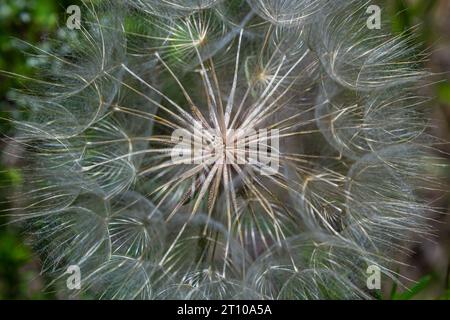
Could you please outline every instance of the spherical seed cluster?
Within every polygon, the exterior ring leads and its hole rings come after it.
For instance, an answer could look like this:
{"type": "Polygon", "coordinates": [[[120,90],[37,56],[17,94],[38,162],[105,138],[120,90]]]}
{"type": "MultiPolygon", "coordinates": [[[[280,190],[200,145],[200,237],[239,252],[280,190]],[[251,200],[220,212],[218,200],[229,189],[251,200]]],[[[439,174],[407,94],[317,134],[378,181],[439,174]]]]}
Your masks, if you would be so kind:
{"type": "Polygon", "coordinates": [[[396,277],[390,268],[398,261],[412,235],[427,236],[427,212],[431,211],[423,191],[437,187],[427,171],[435,162],[429,151],[434,140],[427,133],[426,98],[418,94],[419,83],[429,75],[418,68],[423,57],[415,48],[411,37],[390,35],[387,23],[379,30],[368,30],[366,9],[374,1],[292,0],[153,0],[103,1],[96,5],[86,0],[82,8],[83,20],[80,28],[51,52],[36,49],[47,64],[40,80],[34,80],[20,96],[20,102],[31,110],[29,120],[16,122],[18,133],[15,139],[23,144],[27,158],[19,219],[26,221],[44,260],[44,268],[64,289],[69,265],[81,267],[81,289],[87,297],[114,299],[329,299],[370,298],[373,294],[366,286],[367,266],[377,265],[387,277],[396,277]],[[180,136],[173,132],[192,133],[192,139],[180,149],[180,136]],[[200,147],[201,153],[189,153],[189,147],[200,147]]]}

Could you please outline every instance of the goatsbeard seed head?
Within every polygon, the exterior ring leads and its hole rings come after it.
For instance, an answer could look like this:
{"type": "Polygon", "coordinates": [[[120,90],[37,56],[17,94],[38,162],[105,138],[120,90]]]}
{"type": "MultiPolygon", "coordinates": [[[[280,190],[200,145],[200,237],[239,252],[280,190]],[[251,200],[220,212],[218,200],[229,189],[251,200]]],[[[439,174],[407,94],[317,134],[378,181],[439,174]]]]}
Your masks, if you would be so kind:
{"type": "Polygon", "coordinates": [[[340,299],[369,298],[373,295],[366,285],[367,267],[376,265],[386,276],[394,278],[393,267],[399,262],[413,234],[420,237],[429,236],[428,214],[432,209],[421,191],[439,187],[429,170],[438,159],[429,153],[435,140],[427,133],[427,98],[419,96],[418,89],[429,75],[418,67],[423,57],[416,49],[411,37],[389,34],[387,24],[380,30],[368,30],[366,25],[368,1],[252,0],[221,1],[217,0],[175,1],[129,0],[125,5],[106,0],[99,5],[84,1],[82,30],[74,30],[66,45],[51,52],[36,49],[46,56],[43,75],[17,100],[30,110],[30,119],[17,121],[15,141],[22,144],[26,157],[19,220],[25,220],[44,262],[43,269],[53,277],[59,290],[66,290],[67,267],[75,265],[81,269],[81,289],[91,297],[119,299],[226,299],[340,299]]]}

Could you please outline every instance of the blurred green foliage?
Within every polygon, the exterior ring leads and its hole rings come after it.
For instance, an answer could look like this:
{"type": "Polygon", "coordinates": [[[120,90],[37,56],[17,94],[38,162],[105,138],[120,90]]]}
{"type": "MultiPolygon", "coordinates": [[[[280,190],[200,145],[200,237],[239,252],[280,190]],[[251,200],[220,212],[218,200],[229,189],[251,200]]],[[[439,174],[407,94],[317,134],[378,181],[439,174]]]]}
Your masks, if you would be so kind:
{"type": "MultiPolygon", "coordinates": [[[[0,70],[23,75],[32,75],[34,66],[32,57],[22,54],[26,47],[25,42],[45,44],[47,37],[52,35],[64,19],[67,6],[78,1],[62,0],[1,0],[0,5],[0,70]]],[[[39,276],[39,267],[29,247],[24,244],[24,240],[16,228],[6,225],[7,221],[6,217],[0,215],[0,299],[34,299],[53,298],[52,293],[42,294],[42,289],[45,284],[39,276]]],[[[10,88],[20,87],[16,79],[0,74],[0,135],[10,134],[11,128],[10,122],[3,120],[12,117],[16,118],[20,117],[19,110],[9,98],[10,88]]],[[[13,168],[6,168],[0,160],[0,212],[8,208],[7,196],[6,191],[10,190],[20,182],[20,170],[13,168]]],[[[0,141],[0,150],[6,146],[0,141]]]]}
{"type": "MultiPolygon", "coordinates": [[[[65,23],[66,9],[69,5],[80,3],[76,0],[1,0],[0,5],[0,70],[23,75],[32,75],[34,66],[32,58],[22,53],[26,46],[20,39],[34,44],[39,43],[45,46],[46,38],[52,36],[61,24],[65,23]]],[[[7,221],[5,217],[0,217],[0,299],[35,299],[56,298],[52,293],[41,293],[46,281],[39,276],[39,267],[29,247],[24,244],[24,240],[16,228],[9,226],[4,226],[7,221]],[[34,288],[32,284],[36,282],[36,278],[40,281],[34,288]]],[[[425,47],[436,40],[433,32],[431,11],[436,7],[438,0],[419,0],[414,2],[403,0],[389,1],[394,31],[399,32],[407,32],[419,22],[420,38],[425,47]]],[[[8,134],[11,130],[10,123],[2,120],[11,116],[16,118],[20,117],[17,107],[8,97],[9,88],[19,87],[19,83],[13,78],[0,74],[0,134],[8,134]]],[[[7,168],[0,162],[0,211],[7,209],[6,195],[2,190],[8,190],[20,182],[20,170],[12,168],[7,168]]],[[[393,287],[390,298],[395,300],[412,299],[428,288],[435,278],[433,275],[427,275],[406,291],[397,292],[397,287],[393,287]]],[[[450,83],[442,82],[437,87],[438,100],[450,106],[450,83]]],[[[450,283],[449,281],[446,293],[440,297],[429,297],[436,299],[450,299],[450,283]]],[[[5,147],[0,140],[0,150],[5,147]]]]}
{"type": "MultiPolygon", "coordinates": [[[[419,35],[418,40],[425,50],[440,40],[441,35],[434,30],[434,18],[433,11],[436,10],[440,0],[418,0],[414,1],[400,0],[395,0],[387,3],[391,4],[389,9],[391,18],[393,31],[398,33],[415,31],[419,35]]],[[[450,83],[448,80],[444,80],[436,86],[436,95],[440,102],[447,105],[450,105],[450,83]]]]}

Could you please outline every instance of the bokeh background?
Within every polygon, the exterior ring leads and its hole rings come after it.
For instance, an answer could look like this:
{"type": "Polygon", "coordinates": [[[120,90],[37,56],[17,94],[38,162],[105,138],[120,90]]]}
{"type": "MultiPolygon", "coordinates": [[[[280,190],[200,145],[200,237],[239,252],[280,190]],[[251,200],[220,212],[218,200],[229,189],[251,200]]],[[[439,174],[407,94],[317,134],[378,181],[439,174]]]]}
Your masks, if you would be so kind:
{"type": "MultiPolygon", "coordinates": [[[[434,86],[424,89],[424,93],[437,97],[432,105],[434,117],[433,133],[444,141],[450,142],[450,0],[387,0],[382,12],[391,16],[393,32],[417,32],[417,42],[431,53],[427,67],[437,74],[434,86]]],[[[55,38],[64,29],[67,17],[66,8],[72,4],[77,4],[78,0],[0,0],[0,70],[31,76],[35,70],[36,59],[23,53],[26,48],[24,41],[46,47],[50,45],[48,39],[55,38]]],[[[405,281],[405,287],[383,281],[384,299],[450,299],[449,263],[450,259],[450,198],[448,194],[439,198],[439,203],[435,203],[441,210],[434,215],[435,221],[436,236],[425,242],[421,242],[411,246],[412,253],[405,267],[397,271],[412,281],[405,281]]],[[[9,224],[8,217],[0,214],[0,299],[51,299],[66,298],[57,295],[49,280],[40,274],[40,259],[30,248],[19,224],[9,224]]],[[[13,206],[7,199],[21,180],[20,163],[8,156],[8,149],[14,147],[1,140],[2,135],[12,135],[14,129],[6,119],[12,117],[20,120],[23,115],[13,101],[11,88],[20,86],[18,80],[0,73],[0,213],[13,206]]],[[[442,174],[443,185],[450,186],[450,172],[447,168],[442,174]]],[[[450,144],[443,143],[440,147],[445,154],[450,154],[450,144]]]]}

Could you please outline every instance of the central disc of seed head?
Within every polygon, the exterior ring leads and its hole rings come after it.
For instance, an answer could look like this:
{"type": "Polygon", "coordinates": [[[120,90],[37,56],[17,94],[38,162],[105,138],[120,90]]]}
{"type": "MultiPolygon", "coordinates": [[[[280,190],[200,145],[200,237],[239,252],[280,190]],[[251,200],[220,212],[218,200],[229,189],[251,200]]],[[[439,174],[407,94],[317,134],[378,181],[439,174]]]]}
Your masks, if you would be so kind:
{"type": "Polygon", "coordinates": [[[202,143],[203,155],[209,156],[208,165],[213,163],[230,165],[235,164],[242,164],[245,158],[245,139],[241,142],[239,141],[240,137],[237,135],[235,130],[231,128],[222,129],[219,127],[210,129],[202,128],[199,139],[202,143]],[[237,149],[242,148],[244,149],[237,149]]]}
{"type": "Polygon", "coordinates": [[[256,131],[250,125],[246,125],[247,121],[243,120],[241,125],[233,123],[226,125],[226,121],[222,122],[220,120],[211,124],[203,117],[199,110],[195,110],[193,113],[196,120],[194,124],[193,147],[193,156],[194,162],[198,164],[215,165],[227,165],[236,169],[237,166],[250,165],[259,168],[267,165],[272,162],[276,164],[276,159],[278,148],[278,133],[270,132],[266,129],[256,131]]]}
{"type": "MultiPolygon", "coordinates": [[[[236,135],[236,130],[228,128],[223,132],[219,131],[213,144],[216,153],[218,153],[219,159],[219,164],[237,164],[239,160],[243,160],[245,156],[245,147],[245,142],[241,143],[237,140],[241,139],[236,135]],[[237,149],[239,148],[244,148],[244,149],[237,149]]],[[[243,164],[243,161],[239,161],[239,164],[243,164]]]]}

